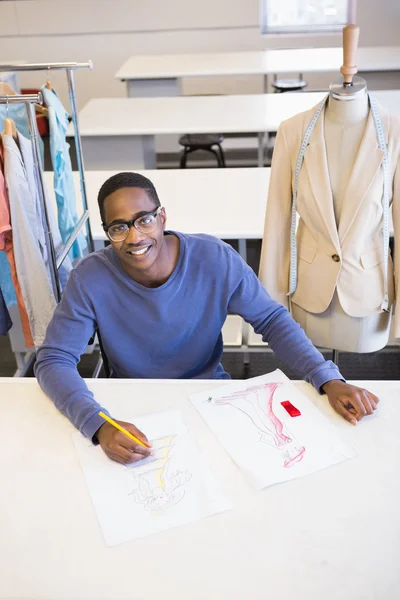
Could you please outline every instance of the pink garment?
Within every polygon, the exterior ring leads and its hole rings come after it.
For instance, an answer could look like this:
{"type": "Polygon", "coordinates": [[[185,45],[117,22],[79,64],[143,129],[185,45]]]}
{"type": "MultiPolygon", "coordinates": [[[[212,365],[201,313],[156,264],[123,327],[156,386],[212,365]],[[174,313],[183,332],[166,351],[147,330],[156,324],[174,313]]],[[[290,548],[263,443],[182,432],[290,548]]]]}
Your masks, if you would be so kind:
{"type": "Polygon", "coordinates": [[[4,176],[3,172],[4,168],[3,155],[3,149],[0,143],[0,251],[5,251],[10,266],[11,276],[15,290],[25,343],[27,348],[32,348],[34,344],[30,328],[29,321],[20,286],[18,281],[13,248],[12,227],[10,220],[10,212],[9,203],[4,176]]]}

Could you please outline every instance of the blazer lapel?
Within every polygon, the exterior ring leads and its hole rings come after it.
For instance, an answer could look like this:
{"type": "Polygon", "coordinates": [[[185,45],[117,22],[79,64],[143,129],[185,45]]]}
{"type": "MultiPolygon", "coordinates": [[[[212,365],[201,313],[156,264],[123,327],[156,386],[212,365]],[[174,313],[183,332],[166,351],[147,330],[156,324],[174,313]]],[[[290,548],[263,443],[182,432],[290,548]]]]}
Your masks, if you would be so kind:
{"type": "Polygon", "coordinates": [[[307,170],[313,194],[320,213],[328,233],[339,252],[340,246],[334,211],[333,200],[330,181],[326,150],[324,131],[324,112],[322,112],[316,124],[312,134],[304,156],[304,165],[307,170]]]}
{"type": "MultiPolygon", "coordinates": [[[[348,234],[366,195],[382,163],[384,153],[379,147],[372,112],[370,111],[368,116],[366,128],[363,136],[353,169],[344,195],[342,212],[338,230],[339,232],[340,243],[343,244],[344,240],[348,234]]],[[[385,135],[385,139],[387,142],[388,117],[388,113],[379,107],[383,127],[385,135]]]]}

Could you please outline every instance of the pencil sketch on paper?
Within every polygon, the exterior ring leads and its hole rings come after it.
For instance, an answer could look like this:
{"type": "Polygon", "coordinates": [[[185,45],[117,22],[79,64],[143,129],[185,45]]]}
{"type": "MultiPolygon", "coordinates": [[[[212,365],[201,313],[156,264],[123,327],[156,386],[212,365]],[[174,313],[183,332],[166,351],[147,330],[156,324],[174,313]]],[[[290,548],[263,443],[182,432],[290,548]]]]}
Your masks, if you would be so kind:
{"type": "Polygon", "coordinates": [[[150,456],[130,465],[122,465],[108,458],[99,446],[89,446],[89,441],[79,432],[73,433],[73,439],[98,519],[107,545],[111,546],[134,539],[137,539],[178,526],[194,522],[231,508],[222,489],[208,467],[186,426],[179,410],[169,410],[132,418],[126,415],[126,420],[134,423],[141,430],[146,432],[154,450],[150,456]]]}
{"type": "Polygon", "coordinates": [[[259,442],[268,444],[283,453],[283,467],[290,468],[303,459],[306,449],[295,438],[288,430],[286,426],[275,414],[273,408],[273,401],[275,392],[282,383],[271,382],[249,387],[239,391],[233,392],[226,396],[215,396],[207,398],[209,403],[217,405],[224,405],[238,410],[244,414],[249,418],[260,435],[259,442]]]}
{"type": "Polygon", "coordinates": [[[167,435],[151,441],[155,454],[151,456],[142,464],[134,465],[129,469],[129,473],[133,478],[134,488],[130,493],[135,503],[143,505],[144,509],[148,511],[165,510],[178,503],[182,500],[185,495],[185,485],[193,475],[188,470],[182,471],[174,468],[173,452],[176,436],[174,435],[167,435]]]}

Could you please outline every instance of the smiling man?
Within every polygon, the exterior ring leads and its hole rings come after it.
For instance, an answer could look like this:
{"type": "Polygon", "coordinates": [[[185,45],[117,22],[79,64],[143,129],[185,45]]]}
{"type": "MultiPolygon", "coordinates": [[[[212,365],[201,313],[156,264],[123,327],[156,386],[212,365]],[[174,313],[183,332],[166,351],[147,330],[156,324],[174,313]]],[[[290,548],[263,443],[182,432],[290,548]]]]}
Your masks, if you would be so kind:
{"type": "MultiPolygon", "coordinates": [[[[100,444],[110,458],[123,463],[133,462],[148,454],[149,450],[133,442],[98,415],[100,410],[107,411],[98,404],[77,371],[77,364],[96,328],[100,331],[103,347],[114,377],[129,378],[180,378],[229,379],[221,364],[223,349],[221,330],[228,313],[239,314],[260,333],[276,354],[320,392],[325,392],[335,410],[353,424],[377,408],[378,398],[365,390],[346,384],[336,366],[323,358],[285,308],[271,299],[252,270],[230,246],[215,238],[204,234],[190,235],[166,230],[166,213],[150,180],[136,173],[120,173],[107,180],[100,189],[98,199],[103,226],[111,245],[84,258],[71,273],[66,289],[48,328],[45,340],[38,352],[35,373],[43,390],[82,433],[100,444]]],[[[131,433],[146,441],[146,436],[132,424],[119,421],[131,433]]]]}

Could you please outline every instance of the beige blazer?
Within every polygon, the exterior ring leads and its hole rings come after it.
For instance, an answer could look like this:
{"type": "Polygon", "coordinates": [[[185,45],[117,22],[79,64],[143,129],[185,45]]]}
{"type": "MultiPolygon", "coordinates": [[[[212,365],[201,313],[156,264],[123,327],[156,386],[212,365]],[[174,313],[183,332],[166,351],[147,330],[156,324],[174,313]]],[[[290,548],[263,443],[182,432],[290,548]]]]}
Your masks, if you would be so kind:
{"type": "MultiPolygon", "coordinates": [[[[382,152],[379,148],[373,118],[370,111],[365,131],[345,195],[339,226],[336,225],[324,135],[324,113],[320,116],[307,147],[299,181],[297,203],[299,222],[297,233],[297,288],[291,299],[295,303],[310,313],[322,313],[329,306],[336,287],[344,312],[353,317],[365,317],[381,311],[384,290],[383,269],[383,220],[382,199],[383,187],[382,152]]],[[[283,121],[278,131],[273,156],[259,276],[262,283],[273,298],[288,307],[291,210],[295,168],[300,146],[307,127],[317,107],[283,121]]],[[[396,241],[400,245],[400,118],[391,116],[382,106],[378,105],[388,146],[390,202],[393,210],[394,229],[396,241]]],[[[400,259],[394,268],[389,256],[388,277],[389,300],[392,305],[395,294],[398,303],[400,299],[397,290],[400,274],[400,259]]],[[[400,310],[396,309],[395,335],[400,337],[400,310]]]]}

